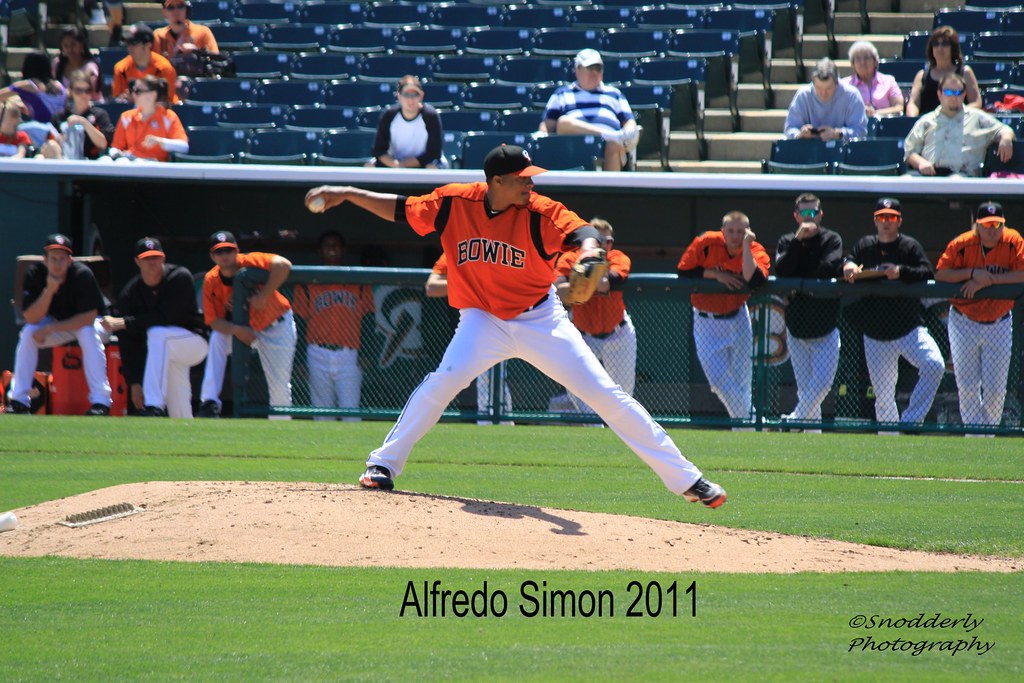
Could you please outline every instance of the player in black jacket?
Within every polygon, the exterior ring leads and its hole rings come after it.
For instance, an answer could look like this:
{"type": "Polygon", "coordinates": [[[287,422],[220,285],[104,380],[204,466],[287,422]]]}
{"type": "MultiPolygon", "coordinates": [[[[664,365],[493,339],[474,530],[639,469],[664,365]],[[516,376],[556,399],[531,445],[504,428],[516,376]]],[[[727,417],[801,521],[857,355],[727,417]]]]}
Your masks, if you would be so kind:
{"type": "Polygon", "coordinates": [[[166,263],[166,257],[158,240],[145,236],[135,246],[135,261],[140,271],[122,290],[116,307],[121,317],[104,317],[103,326],[109,331],[119,333],[122,358],[122,369],[130,389],[131,403],[146,416],[192,417],[192,401],[189,369],[203,361],[209,348],[203,336],[204,324],[198,309],[192,275],[186,268],[166,263]]]}
{"type": "MultiPolygon", "coordinates": [[[[854,326],[863,333],[867,367],[874,391],[876,420],[887,423],[922,423],[927,415],[945,370],[945,365],[939,348],[923,323],[921,302],[914,298],[874,295],[865,297],[850,307],[849,313],[854,326]],[[919,378],[902,417],[898,412],[895,397],[899,360],[901,356],[918,370],[919,378]]],[[[902,216],[899,200],[884,197],[878,201],[874,215],[877,234],[865,237],[857,242],[843,266],[843,276],[848,282],[873,277],[906,282],[916,282],[931,279],[935,273],[921,244],[911,237],[901,234],[902,216]]]]}

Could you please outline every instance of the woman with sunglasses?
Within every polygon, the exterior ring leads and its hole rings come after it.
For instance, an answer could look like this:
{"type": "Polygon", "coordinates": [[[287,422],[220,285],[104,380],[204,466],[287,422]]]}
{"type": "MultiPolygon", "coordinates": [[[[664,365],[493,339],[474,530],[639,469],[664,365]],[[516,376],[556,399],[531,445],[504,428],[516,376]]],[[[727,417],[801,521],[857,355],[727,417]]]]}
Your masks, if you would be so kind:
{"type": "Polygon", "coordinates": [[[60,36],[60,53],[53,61],[52,68],[54,78],[61,82],[66,88],[70,87],[70,75],[77,71],[84,71],[90,80],[90,86],[93,100],[99,101],[103,99],[100,90],[100,72],[99,67],[90,50],[88,40],[88,33],[79,27],[69,26],[62,30],[60,36]]]}
{"type": "Polygon", "coordinates": [[[79,70],[71,73],[69,77],[69,98],[64,109],[55,115],[52,123],[61,133],[61,139],[48,139],[41,149],[44,158],[59,159],[65,158],[62,142],[74,125],[81,125],[85,136],[82,152],[83,158],[94,160],[107,150],[114,135],[114,127],[107,112],[103,109],[95,106],[93,98],[95,94],[89,72],[79,70]]]}
{"type": "Polygon", "coordinates": [[[400,79],[396,92],[397,104],[390,106],[381,114],[372,151],[374,157],[366,166],[398,168],[447,168],[448,164],[442,153],[443,133],[439,114],[432,106],[423,102],[424,91],[419,78],[407,74],[400,79]]]}
{"type": "Polygon", "coordinates": [[[136,108],[122,113],[114,133],[113,146],[119,154],[132,160],[139,159],[164,162],[168,161],[172,152],[183,153],[188,152],[188,139],[182,123],[175,112],[165,107],[168,90],[167,81],[149,74],[131,82],[130,89],[136,108]]]}
{"type": "Polygon", "coordinates": [[[915,77],[906,110],[906,115],[915,117],[935,110],[941,103],[938,95],[939,85],[945,75],[955,73],[963,77],[966,85],[966,95],[965,106],[981,108],[981,96],[976,77],[971,68],[965,65],[958,33],[951,26],[941,26],[934,30],[926,46],[926,55],[928,59],[928,68],[918,72],[915,77]]]}

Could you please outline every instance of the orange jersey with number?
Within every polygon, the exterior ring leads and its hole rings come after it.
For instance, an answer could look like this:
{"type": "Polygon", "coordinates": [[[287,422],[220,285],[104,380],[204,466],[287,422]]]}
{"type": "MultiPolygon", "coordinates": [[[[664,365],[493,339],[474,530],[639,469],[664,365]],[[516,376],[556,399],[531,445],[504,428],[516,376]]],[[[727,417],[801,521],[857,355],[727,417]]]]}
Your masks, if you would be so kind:
{"type": "MultiPolygon", "coordinates": [[[[1018,231],[1007,227],[1003,231],[1000,241],[985,254],[982,249],[980,238],[974,230],[963,233],[949,243],[937,264],[936,269],[984,269],[993,274],[1024,270],[1024,239],[1018,231]]],[[[1014,300],[973,298],[975,299],[951,299],[953,306],[965,316],[977,322],[992,322],[1002,317],[1014,307],[1014,300]]],[[[976,296],[984,296],[986,290],[982,289],[976,296]]]]}
{"type": "Polygon", "coordinates": [[[443,250],[448,260],[448,296],[450,305],[456,308],[478,308],[505,320],[513,318],[537,303],[549,289],[554,278],[554,263],[558,256],[569,248],[564,244],[568,235],[588,223],[558,202],[531,191],[527,205],[520,207],[512,206],[494,216],[490,215],[484,201],[487,189],[486,182],[444,185],[427,195],[405,198],[404,203],[404,218],[419,235],[438,232],[443,250]]]}
{"type": "Polygon", "coordinates": [[[152,117],[144,119],[139,109],[133,109],[122,113],[115,128],[112,145],[118,149],[132,154],[137,157],[166,162],[169,158],[169,152],[158,145],[148,146],[143,144],[147,136],[152,135],[163,138],[177,139],[187,141],[187,136],[180,120],[175,112],[158,105],[152,117]]]}
{"type": "MultiPolygon", "coordinates": [[[[696,238],[685,251],[678,264],[678,270],[684,271],[699,268],[706,270],[721,270],[742,275],[743,250],[731,257],[727,249],[724,234],[720,231],[708,231],[696,238]]],[[[738,310],[749,299],[749,294],[716,294],[694,293],[691,297],[691,303],[695,308],[709,313],[724,314],[738,310]]],[[[751,248],[757,268],[767,277],[770,265],[770,258],[763,246],[754,240],[751,248]]]]}
{"type": "MultiPolygon", "coordinates": [[[[587,303],[572,306],[572,317],[574,325],[582,332],[593,335],[603,335],[614,331],[623,320],[626,311],[622,292],[618,290],[611,290],[606,294],[596,293],[587,303]]],[[[631,259],[621,251],[613,249],[607,252],[607,258],[609,265],[609,273],[616,273],[624,281],[631,271],[631,259]]],[[[558,261],[557,270],[558,275],[568,278],[571,271],[579,257],[579,250],[567,253],[558,261]]]]}
{"type": "Polygon", "coordinates": [[[117,62],[114,67],[113,83],[111,89],[111,96],[117,98],[127,91],[131,82],[145,75],[152,75],[165,80],[167,84],[167,98],[170,104],[176,105],[180,103],[176,90],[177,73],[169,60],[158,52],[150,52],[150,61],[145,70],[140,70],[132,58],[128,56],[117,62]]]}
{"type": "MultiPolygon", "coordinates": [[[[220,267],[215,265],[205,276],[203,286],[204,318],[207,326],[211,326],[214,321],[221,319],[232,320],[229,312],[232,308],[233,286],[233,278],[226,282],[221,276],[220,267]]],[[[249,324],[255,331],[261,331],[276,321],[291,308],[289,302],[279,291],[275,291],[273,296],[262,310],[250,310],[249,324]]],[[[254,252],[247,254],[238,253],[237,260],[239,268],[258,268],[269,272],[274,254],[254,252]]],[[[243,324],[238,320],[233,320],[236,324],[243,324]]]]}
{"type": "Polygon", "coordinates": [[[312,284],[296,287],[294,291],[294,309],[296,314],[308,321],[306,337],[311,344],[341,346],[352,349],[360,349],[360,336],[362,318],[375,310],[372,287],[363,285],[312,284]]]}

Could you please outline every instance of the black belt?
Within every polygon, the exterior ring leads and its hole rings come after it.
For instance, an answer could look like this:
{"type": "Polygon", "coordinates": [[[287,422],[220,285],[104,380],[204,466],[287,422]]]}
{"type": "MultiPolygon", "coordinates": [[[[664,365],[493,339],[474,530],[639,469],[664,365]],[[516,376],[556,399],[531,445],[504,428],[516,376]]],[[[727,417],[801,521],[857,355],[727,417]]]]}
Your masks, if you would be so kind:
{"type": "Polygon", "coordinates": [[[983,325],[993,325],[997,323],[1001,322],[1011,317],[1010,311],[999,318],[993,321],[981,321],[975,320],[967,316],[963,313],[954,307],[953,306],[952,310],[961,316],[966,318],[972,322],[983,325]]]}
{"type": "Polygon", "coordinates": [[[609,337],[613,334],[620,328],[625,326],[627,321],[624,319],[610,331],[605,333],[583,333],[588,336],[597,339],[605,339],[609,337]]]}
{"type": "Polygon", "coordinates": [[[550,292],[543,295],[536,303],[529,307],[524,310],[523,313],[531,311],[537,308],[541,305],[546,302],[549,296],[550,292]]]}
{"type": "Polygon", "coordinates": [[[312,344],[319,347],[327,350],[336,351],[344,350],[349,348],[351,348],[343,345],[333,344],[328,344],[312,342],[312,344]]]}
{"type": "Polygon", "coordinates": [[[698,316],[703,318],[718,319],[729,319],[733,318],[737,316],[740,309],[737,309],[729,313],[718,314],[697,310],[698,316]]]}

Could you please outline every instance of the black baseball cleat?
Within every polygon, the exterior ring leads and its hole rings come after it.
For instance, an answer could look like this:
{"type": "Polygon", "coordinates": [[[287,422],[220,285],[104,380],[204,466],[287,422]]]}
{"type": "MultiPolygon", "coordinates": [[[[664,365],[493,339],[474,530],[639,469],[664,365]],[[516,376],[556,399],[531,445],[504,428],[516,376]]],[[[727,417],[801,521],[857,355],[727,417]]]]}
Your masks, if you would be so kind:
{"type": "Polygon", "coordinates": [[[707,480],[701,476],[694,485],[682,495],[688,502],[702,502],[706,507],[715,508],[719,507],[725,503],[727,499],[727,494],[723,487],[707,480]]]}
{"type": "Polygon", "coordinates": [[[199,407],[195,415],[196,418],[219,418],[221,415],[221,407],[213,400],[205,400],[199,407]]]}
{"type": "Polygon", "coordinates": [[[141,417],[167,417],[167,412],[165,408],[154,406],[145,406],[137,415],[141,417]]]}
{"type": "Polygon", "coordinates": [[[383,466],[371,465],[364,472],[359,480],[359,484],[364,488],[387,490],[392,490],[395,486],[389,470],[383,466]]]}
{"type": "Polygon", "coordinates": [[[32,411],[30,406],[13,399],[9,401],[8,412],[15,414],[31,414],[32,411]]]}
{"type": "Polygon", "coordinates": [[[83,414],[86,416],[110,416],[110,407],[103,404],[96,403],[91,405],[89,409],[83,414]]]}

